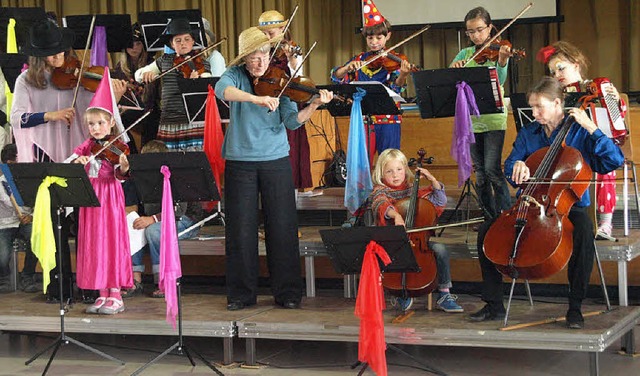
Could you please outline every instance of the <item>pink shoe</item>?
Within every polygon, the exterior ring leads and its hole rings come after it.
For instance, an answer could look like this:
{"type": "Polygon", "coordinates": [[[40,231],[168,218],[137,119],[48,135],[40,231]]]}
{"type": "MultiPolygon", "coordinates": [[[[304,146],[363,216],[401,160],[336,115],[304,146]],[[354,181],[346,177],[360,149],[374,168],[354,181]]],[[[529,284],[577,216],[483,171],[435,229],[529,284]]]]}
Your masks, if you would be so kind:
{"type": "Polygon", "coordinates": [[[107,298],[105,297],[100,297],[95,300],[94,304],[88,307],[85,311],[86,313],[95,314],[99,313],[99,310],[105,305],[107,298]]]}
{"type": "Polygon", "coordinates": [[[112,297],[106,298],[106,303],[99,309],[99,313],[107,315],[113,315],[121,312],[125,310],[125,308],[122,300],[112,297]]]}

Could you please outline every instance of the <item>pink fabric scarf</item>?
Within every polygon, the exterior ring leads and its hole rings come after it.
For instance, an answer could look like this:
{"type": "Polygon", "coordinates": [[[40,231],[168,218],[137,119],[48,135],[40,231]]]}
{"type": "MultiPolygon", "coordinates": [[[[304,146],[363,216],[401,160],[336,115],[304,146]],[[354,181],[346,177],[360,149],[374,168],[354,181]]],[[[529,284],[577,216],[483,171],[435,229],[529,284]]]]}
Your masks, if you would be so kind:
{"type": "Polygon", "coordinates": [[[182,276],[177,233],[170,180],[171,173],[168,167],[164,165],[161,168],[161,172],[164,176],[163,192],[162,199],[162,213],[160,246],[159,287],[165,294],[166,310],[166,321],[171,324],[176,330],[176,316],[178,312],[178,301],[176,280],[182,276]]]}
{"type": "Polygon", "coordinates": [[[456,108],[454,123],[454,131],[451,148],[451,156],[458,164],[458,187],[461,187],[470,176],[472,171],[472,163],[470,153],[470,144],[475,143],[475,139],[472,128],[471,113],[479,117],[479,113],[471,87],[466,82],[462,81],[456,84],[457,89],[456,108]]]}

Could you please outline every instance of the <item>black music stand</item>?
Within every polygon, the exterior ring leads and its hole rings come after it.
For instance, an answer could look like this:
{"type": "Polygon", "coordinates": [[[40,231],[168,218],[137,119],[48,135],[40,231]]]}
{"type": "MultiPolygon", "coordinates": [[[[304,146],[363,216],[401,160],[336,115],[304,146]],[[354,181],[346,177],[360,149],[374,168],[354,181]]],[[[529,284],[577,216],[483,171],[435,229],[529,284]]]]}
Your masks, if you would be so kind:
{"type": "Polygon", "coordinates": [[[100,204],[82,164],[48,163],[18,163],[8,165],[19,192],[28,206],[34,206],[38,189],[44,178],[50,176],[62,177],[66,179],[67,187],[62,187],[54,183],[49,187],[52,208],[57,208],[57,223],[58,273],[60,312],[60,334],[54,342],[25,362],[27,366],[43,354],[52,349],[54,349],[44,369],[42,376],[46,374],[61,345],[71,343],[90,351],[102,357],[124,365],[125,362],[70,337],[65,334],[64,317],[67,310],[64,303],[63,295],[61,237],[62,226],[61,217],[65,207],[71,206],[78,207],[98,207],[100,204]]]}
{"type": "MultiPolygon", "coordinates": [[[[205,109],[209,86],[214,87],[220,78],[214,77],[191,79],[186,79],[182,77],[178,77],[178,84],[182,97],[186,115],[190,123],[197,121],[205,121],[205,109]]],[[[226,102],[216,97],[216,101],[221,119],[222,123],[229,123],[229,104],[226,102]]]]}
{"type": "MultiPolygon", "coordinates": [[[[169,152],[163,153],[136,154],[129,157],[131,174],[134,178],[134,182],[138,195],[143,203],[160,203],[162,199],[163,182],[164,177],[160,171],[161,166],[165,165],[170,168],[171,175],[170,179],[173,198],[174,202],[212,201],[220,199],[210,165],[204,152],[169,152]]],[[[196,365],[189,351],[191,351],[206,365],[217,374],[223,376],[219,370],[194,349],[189,350],[183,340],[182,325],[181,278],[176,279],[178,303],[178,341],[156,357],[136,370],[131,376],[138,375],[145,369],[176,349],[178,355],[186,355],[192,366],[196,365]]]]}
{"type": "Polygon", "coordinates": [[[170,10],[160,11],[140,12],[138,15],[138,22],[140,23],[143,35],[143,41],[147,51],[157,52],[158,51],[164,51],[164,43],[161,42],[160,38],[166,31],[168,23],[173,19],[181,18],[185,18],[189,20],[192,29],[199,29],[198,36],[195,41],[193,49],[196,50],[205,48],[207,45],[205,36],[202,25],[202,17],[200,9],[187,9],[183,10],[170,10]]]}
{"type": "MultiPolygon", "coordinates": [[[[105,27],[107,39],[107,46],[108,52],[122,52],[125,48],[129,48],[133,46],[131,19],[130,14],[96,14],[95,26],[101,26],[105,27]]],[[[72,47],[77,50],[84,50],[88,39],[93,16],[91,15],[74,15],[72,16],[67,16],[63,18],[63,26],[67,27],[75,32],[75,39],[72,47]]],[[[89,48],[92,48],[92,40],[89,48]]]]}
{"type": "MultiPolygon", "coordinates": [[[[500,113],[504,111],[500,90],[500,86],[497,80],[497,74],[494,67],[474,67],[470,68],[451,68],[419,71],[412,74],[416,89],[417,98],[416,102],[419,107],[422,118],[430,118],[451,117],[455,115],[457,92],[456,84],[462,81],[466,82],[473,90],[475,100],[480,114],[500,113]]],[[[460,196],[454,209],[444,222],[449,222],[453,216],[457,214],[462,204],[466,198],[467,206],[467,218],[469,217],[470,205],[470,198],[474,199],[485,216],[490,216],[489,212],[482,204],[478,197],[477,188],[469,177],[465,182],[460,196]]],[[[442,234],[444,228],[439,231],[438,237],[442,234]]]]}
{"type": "Polygon", "coordinates": [[[15,88],[15,83],[17,78],[21,73],[24,64],[27,64],[28,59],[27,55],[15,53],[0,53],[0,66],[7,82],[9,86],[10,91],[13,92],[15,88]]]}
{"type": "MultiPolygon", "coordinates": [[[[369,144],[370,133],[374,132],[371,115],[397,115],[402,113],[384,85],[378,82],[361,83],[355,82],[348,84],[344,84],[317,86],[318,89],[325,89],[341,95],[346,99],[352,99],[358,88],[365,90],[366,94],[362,99],[361,103],[362,113],[364,117],[364,121],[367,131],[366,137],[367,139],[367,149],[369,144]]],[[[337,101],[332,101],[325,106],[333,117],[344,116],[348,117],[351,113],[352,103],[337,101]]]]}
{"type": "MultiPolygon", "coordinates": [[[[362,264],[367,245],[372,240],[382,246],[390,257],[391,261],[386,267],[379,261],[381,269],[385,272],[403,273],[420,271],[404,226],[364,227],[345,227],[336,229],[320,230],[320,235],[334,267],[337,272],[343,274],[359,274],[362,268],[362,264]]],[[[406,356],[423,367],[427,371],[439,375],[446,375],[445,373],[404,351],[395,345],[387,343],[387,347],[406,356]]],[[[354,369],[362,365],[358,375],[362,375],[369,365],[358,361],[350,368],[354,369]]],[[[403,277],[403,286],[405,281],[403,277]]]]}
{"type": "Polygon", "coordinates": [[[0,7],[0,51],[6,52],[7,32],[7,28],[10,18],[15,19],[16,23],[15,25],[16,41],[19,47],[25,46],[28,41],[29,29],[34,23],[47,18],[47,16],[43,7],[0,7]]]}

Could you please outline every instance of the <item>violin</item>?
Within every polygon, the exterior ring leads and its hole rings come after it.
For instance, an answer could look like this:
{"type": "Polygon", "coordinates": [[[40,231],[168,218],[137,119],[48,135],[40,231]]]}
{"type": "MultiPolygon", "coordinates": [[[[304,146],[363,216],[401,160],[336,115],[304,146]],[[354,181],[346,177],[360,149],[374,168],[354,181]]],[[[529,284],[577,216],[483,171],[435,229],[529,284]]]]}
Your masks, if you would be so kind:
{"type": "Polygon", "coordinates": [[[128,145],[119,139],[114,140],[107,148],[104,148],[104,145],[110,142],[113,138],[113,136],[109,136],[101,140],[96,140],[95,144],[91,147],[91,152],[97,159],[101,159],[109,161],[113,165],[119,164],[120,155],[124,154],[129,156],[130,152],[128,145]]]}
{"type": "MultiPolygon", "coordinates": [[[[417,232],[408,233],[413,253],[420,269],[417,273],[384,273],[382,281],[383,285],[392,295],[413,297],[425,294],[434,290],[437,284],[436,280],[437,270],[434,252],[428,246],[429,237],[434,230],[425,230],[417,232]]],[[[428,199],[418,197],[419,185],[421,173],[416,169],[412,190],[410,197],[397,201],[394,206],[404,219],[406,229],[409,230],[415,227],[424,227],[433,226],[437,220],[437,213],[435,207],[428,199]]],[[[421,148],[418,152],[417,166],[422,168],[422,163],[426,154],[425,150],[421,148]]],[[[433,158],[428,158],[425,163],[430,163],[433,158]]]]}
{"type": "Polygon", "coordinates": [[[277,46],[277,50],[275,52],[275,58],[282,59],[286,57],[285,47],[289,48],[290,53],[293,57],[297,57],[303,55],[303,52],[301,47],[293,41],[289,41],[283,40],[282,43],[277,46]]]}
{"type": "MultiPolygon", "coordinates": [[[[501,40],[496,42],[491,43],[490,45],[483,49],[474,57],[474,61],[478,64],[483,64],[487,61],[497,61],[499,57],[499,51],[502,46],[508,46],[511,50],[511,57],[517,60],[525,57],[526,53],[524,49],[514,49],[509,41],[505,40],[501,40]]],[[[478,46],[475,47],[478,49],[478,46]]]]}
{"type": "MultiPolygon", "coordinates": [[[[407,56],[401,53],[394,51],[389,51],[381,50],[372,55],[364,61],[368,61],[376,58],[376,60],[372,61],[369,65],[370,69],[375,70],[382,68],[389,72],[393,72],[398,70],[401,68],[401,64],[403,60],[408,60],[407,56]],[[378,58],[376,56],[387,53],[386,55],[378,58]]],[[[411,64],[411,72],[414,72],[422,70],[418,65],[411,64]]]]}
{"type": "MultiPolygon", "coordinates": [[[[274,66],[270,66],[263,76],[254,79],[254,92],[260,96],[265,96],[278,97],[284,94],[296,103],[305,103],[309,101],[313,95],[319,94],[319,90],[311,79],[303,76],[296,77],[291,80],[288,85],[289,77],[286,72],[282,69],[274,66]]],[[[334,99],[348,103],[350,100],[334,93],[334,99]]]]}
{"type": "Polygon", "coordinates": [[[196,71],[200,75],[206,72],[203,57],[199,55],[191,59],[189,56],[177,56],[174,58],[173,65],[178,66],[177,70],[181,72],[184,78],[191,78],[192,71],[196,71]]]}
{"type": "MultiPolygon", "coordinates": [[[[62,67],[56,68],[53,71],[51,79],[52,84],[59,90],[66,90],[73,89],[76,87],[78,80],[78,74],[81,64],[79,60],[74,57],[71,57],[67,59],[62,67]]],[[[103,76],[104,70],[104,66],[92,66],[85,69],[82,73],[80,80],[80,85],[90,92],[95,92],[103,76]]]]}

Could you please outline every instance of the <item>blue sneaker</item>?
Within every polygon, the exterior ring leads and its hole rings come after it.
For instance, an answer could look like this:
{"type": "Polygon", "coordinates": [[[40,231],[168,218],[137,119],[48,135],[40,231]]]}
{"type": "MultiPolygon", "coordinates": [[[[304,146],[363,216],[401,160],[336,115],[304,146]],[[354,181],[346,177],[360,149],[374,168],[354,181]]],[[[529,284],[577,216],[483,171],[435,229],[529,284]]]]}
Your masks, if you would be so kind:
{"type": "Polygon", "coordinates": [[[393,302],[392,304],[395,308],[405,312],[407,311],[412,307],[414,299],[410,297],[409,298],[395,297],[397,298],[393,298],[393,302]]]}
{"type": "Polygon", "coordinates": [[[464,311],[462,307],[456,303],[458,297],[449,293],[441,293],[440,297],[436,304],[437,309],[439,309],[449,313],[458,313],[464,311]]]}

